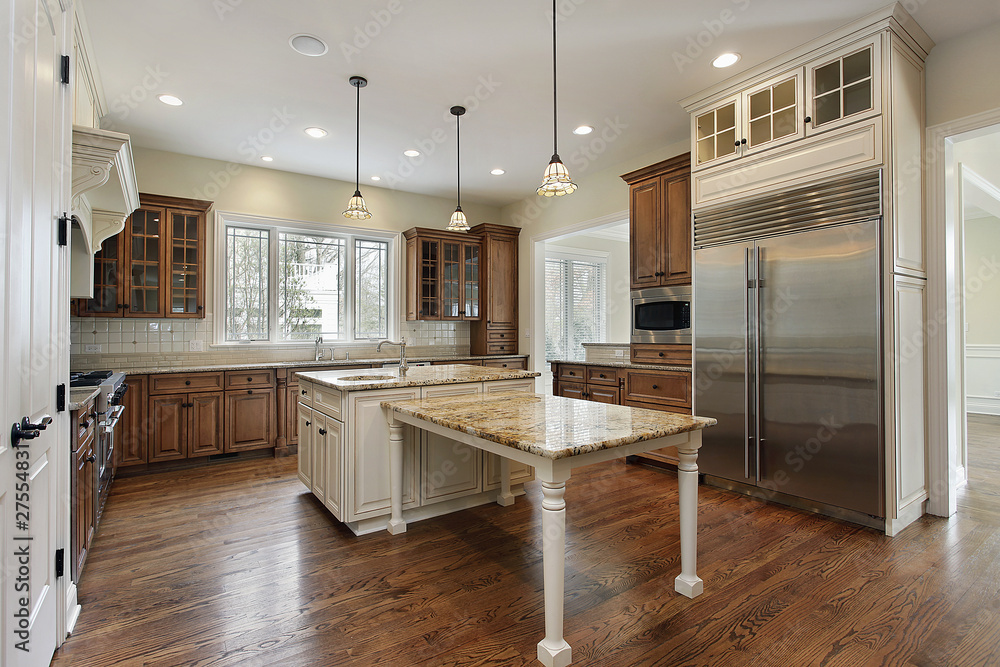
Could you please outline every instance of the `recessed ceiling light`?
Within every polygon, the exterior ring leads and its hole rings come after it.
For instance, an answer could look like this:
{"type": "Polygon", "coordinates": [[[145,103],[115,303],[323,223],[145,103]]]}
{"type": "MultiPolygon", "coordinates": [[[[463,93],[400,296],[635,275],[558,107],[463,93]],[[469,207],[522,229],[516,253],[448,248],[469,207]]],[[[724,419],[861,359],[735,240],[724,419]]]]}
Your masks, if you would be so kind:
{"type": "Polygon", "coordinates": [[[371,180],[376,182],[381,180],[380,176],[374,175],[375,176],[371,176],[371,180]]]}
{"type": "Polygon", "coordinates": [[[573,133],[577,135],[586,135],[591,133],[595,129],[591,126],[587,125],[582,125],[573,130],[573,133]]]}
{"type": "Polygon", "coordinates": [[[321,128],[317,127],[308,127],[303,131],[308,135],[314,138],[321,138],[327,135],[327,131],[321,128]]]}
{"type": "Polygon", "coordinates": [[[404,151],[404,155],[408,157],[416,157],[420,155],[420,152],[416,150],[412,149],[409,149],[404,151]]]}
{"type": "Polygon", "coordinates": [[[316,57],[324,55],[328,52],[328,47],[326,43],[316,36],[302,33],[294,35],[289,38],[289,43],[292,49],[301,54],[307,56],[316,57]]]}
{"type": "Polygon", "coordinates": [[[165,104],[172,106],[179,106],[183,104],[182,100],[175,96],[167,94],[161,94],[156,98],[160,101],[165,104]]]}
{"type": "Polygon", "coordinates": [[[741,55],[737,53],[723,53],[712,61],[712,65],[717,68],[724,68],[733,65],[741,59],[741,55]]]}
{"type": "Polygon", "coordinates": [[[497,168],[490,171],[491,175],[501,175],[505,174],[505,170],[500,168],[497,168]]]}
{"type": "Polygon", "coordinates": [[[263,156],[262,155],[261,160],[267,162],[271,162],[273,161],[273,157],[269,156],[263,156]]]}

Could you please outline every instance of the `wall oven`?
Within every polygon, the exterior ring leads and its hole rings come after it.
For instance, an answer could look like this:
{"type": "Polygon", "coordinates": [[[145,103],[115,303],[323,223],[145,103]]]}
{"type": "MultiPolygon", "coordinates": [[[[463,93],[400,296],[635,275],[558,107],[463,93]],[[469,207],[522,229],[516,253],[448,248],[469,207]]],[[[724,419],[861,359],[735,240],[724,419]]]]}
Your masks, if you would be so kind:
{"type": "Polygon", "coordinates": [[[688,344],[692,343],[691,314],[692,286],[670,286],[632,290],[631,305],[632,328],[631,343],[678,344],[688,344]]]}

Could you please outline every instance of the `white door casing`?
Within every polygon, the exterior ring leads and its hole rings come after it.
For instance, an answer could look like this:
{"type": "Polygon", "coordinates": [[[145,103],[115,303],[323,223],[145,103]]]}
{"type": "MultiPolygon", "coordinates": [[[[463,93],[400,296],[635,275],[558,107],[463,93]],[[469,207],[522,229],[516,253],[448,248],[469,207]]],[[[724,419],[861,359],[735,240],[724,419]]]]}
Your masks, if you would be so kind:
{"type": "Polygon", "coordinates": [[[0,17],[0,32],[10,37],[0,56],[0,70],[5,93],[0,111],[0,128],[8,148],[0,164],[0,178],[4,183],[0,212],[3,217],[0,266],[4,284],[0,320],[0,374],[4,379],[0,444],[0,539],[2,546],[2,606],[3,665],[32,667],[46,665],[65,634],[65,619],[59,616],[65,602],[65,581],[56,579],[55,551],[68,546],[69,466],[69,413],[56,411],[56,384],[65,383],[68,372],[68,249],[57,247],[57,221],[69,207],[70,90],[61,81],[61,54],[68,53],[67,42],[73,13],[72,0],[11,0],[0,17]],[[11,425],[26,417],[35,424],[46,414],[54,420],[33,439],[24,441],[19,449],[12,446],[11,425]]]}

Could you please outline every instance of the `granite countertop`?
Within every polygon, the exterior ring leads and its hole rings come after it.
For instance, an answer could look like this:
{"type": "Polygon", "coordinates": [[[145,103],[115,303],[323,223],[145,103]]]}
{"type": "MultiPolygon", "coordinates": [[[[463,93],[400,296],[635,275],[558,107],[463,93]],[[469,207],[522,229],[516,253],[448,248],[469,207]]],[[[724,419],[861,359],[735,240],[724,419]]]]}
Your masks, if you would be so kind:
{"type": "Polygon", "coordinates": [[[97,396],[99,392],[99,387],[90,386],[92,387],[84,387],[70,388],[69,393],[68,409],[71,411],[79,410],[88,401],[92,398],[97,396]]]}
{"type": "Polygon", "coordinates": [[[595,347],[626,348],[630,347],[630,343],[606,343],[592,342],[590,343],[581,343],[581,346],[586,347],[595,347]]]}
{"type": "Polygon", "coordinates": [[[619,368],[623,368],[637,370],[662,370],[684,372],[689,372],[692,370],[691,366],[677,365],[644,364],[627,361],[579,361],[557,360],[546,360],[546,363],[553,364],[560,364],[584,366],[593,366],[619,368]]]}
{"type": "Polygon", "coordinates": [[[317,371],[297,373],[298,377],[325,386],[346,391],[351,391],[467,383],[488,381],[518,379],[528,379],[540,376],[539,372],[457,364],[416,367],[409,368],[405,376],[401,376],[397,369],[372,369],[317,371]],[[386,380],[362,379],[350,380],[351,377],[364,378],[371,378],[375,376],[387,378],[386,380]]]}
{"type": "MultiPolygon", "coordinates": [[[[128,371],[128,375],[183,373],[259,369],[264,368],[329,367],[333,368],[352,365],[398,363],[398,355],[386,357],[338,360],[325,360],[279,361],[263,363],[233,364],[223,364],[199,366],[189,366],[151,367],[128,371]]],[[[445,360],[452,361],[524,358],[527,354],[501,355],[411,357],[407,357],[407,363],[439,361],[445,360]]]]}
{"type": "Polygon", "coordinates": [[[704,428],[718,423],[714,419],[523,392],[400,401],[383,401],[381,405],[424,420],[550,459],[558,459],[704,428]]]}

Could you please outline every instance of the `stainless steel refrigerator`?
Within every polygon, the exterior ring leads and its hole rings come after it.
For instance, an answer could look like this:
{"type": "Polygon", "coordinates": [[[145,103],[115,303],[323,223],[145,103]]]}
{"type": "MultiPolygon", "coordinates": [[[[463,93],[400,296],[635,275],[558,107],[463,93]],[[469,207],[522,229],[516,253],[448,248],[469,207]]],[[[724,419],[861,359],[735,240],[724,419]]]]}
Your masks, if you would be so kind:
{"type": "MultiPolygon", "coordinates": [[[[704,431],[698,466],[705,474],[755,495],[855,520],[884,517],[884,470],[882,444],[881,346],[879,228],[877,196],[858,208],[856,188],[846,187],[831,199],[842,214],[831,216],[822,207],[785,225],[796,206],[781,199],[740,216],[730,216],[726,233],[713,235],[702,226],[701,243],[695,250],[694,329],[695,414],[717,418],[718,425],[704,431]],[[750,223],[771,218],[764,230],[786,229],[784,234],[762,237],[761,227],[750,223]],[[850,217],[867,218],[850,224],[850,217]]],[[[696,245],[699,237],[696,215],[696,245]]]]}

